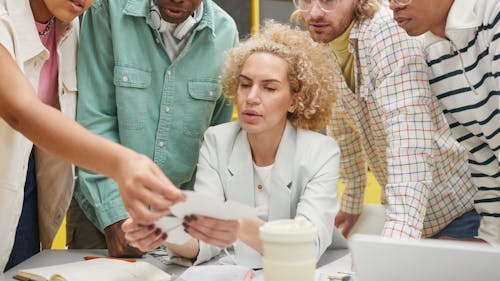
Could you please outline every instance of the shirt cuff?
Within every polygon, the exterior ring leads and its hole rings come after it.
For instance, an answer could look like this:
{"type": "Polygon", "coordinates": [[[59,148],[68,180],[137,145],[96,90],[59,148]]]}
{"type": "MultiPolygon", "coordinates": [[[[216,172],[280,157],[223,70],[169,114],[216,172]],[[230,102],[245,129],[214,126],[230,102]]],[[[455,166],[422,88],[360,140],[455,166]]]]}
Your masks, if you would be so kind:
{"type": "Polygon", "coordinates": [[[197,265],[205,262],[209,260],[215,256],[220,253],[221,250],[218,248],[202,241],[199,241],[199,251],[198,255],[193,263],[193,265],[197,265]]]}
{"type": "Polygon", "coordinates": [[[129,216],[124,207],[121,198],[117,198],[109,202],[105,206],[97,207],[96,209],[96,213],[98,221],[99,226],[102,232],[108,226],[113,224],[117,222],[128,218],[129,216]]]}
{"type": "Polygon", "coordinates": [[[345,193],[345,189],[343,195],[342,193],[340,210],[346,213],[350,214],[354,214],[356,215],[361,213],[362,212],[364,196],[352,196],[349,194],[345,193]]]}

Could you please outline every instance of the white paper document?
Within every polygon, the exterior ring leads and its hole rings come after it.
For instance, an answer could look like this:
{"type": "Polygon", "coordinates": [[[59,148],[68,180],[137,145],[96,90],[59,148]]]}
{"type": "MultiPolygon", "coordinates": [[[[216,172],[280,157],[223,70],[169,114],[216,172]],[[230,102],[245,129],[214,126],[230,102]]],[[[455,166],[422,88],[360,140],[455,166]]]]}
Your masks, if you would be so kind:
{"type": "Polygon", "coordinates": [[[316,274],[315,281],[325,281],[329,280],[328,276],[333,276],[339,273],[345,273],[352,274],[352,257],[350,253],[332,262],[321,267],[316,269],[316,274]]]}
{"type": "Polygon", "coordinates": [[[171,209],[172,214],[182,219],[185,215],[196,214],[215,218],[223,220],[234,220],[249,217],[257,216],[256,209],[238,202],[230,201],[221,202],[220,199],[207,195],[191,191],[184,191],[187,197],[186,201],[178,203],[172,206],[171,209]]]}
{"type": "Polygon", "coordinates": [[[167,237],[166,242],[180,245],[184,244],[190,240],[191,236],[184,231],[182,224],[183,220],[180,218],[168,216],[161,219],[155,223],[157,227],[162,228],[163,232],[167,233],[167,237]]]}
{"type": "Polygon", "coordinates": [[[175,204],[171,208],[171,212],[175,217],[170,216],[162,218],[155,225],[168,234],[166,242],[177,244],[184,244],[191,238],[184,230],[182,224],[184,216],[194,214],[225,220],[235,220],[248,217],[256,217],[257,213],[256,209],[238,202],[232,201],[221,202],[220,199],[207,195],[191,191],[185,191],[186,197],[186,201],[175,204]]]}
{"type": "Polygon", "coordinates": [[[193,266],[188,268],[177,280],[182,281],[221,281],[225,280],[230,281],[239,281],[246,280],[245,277],[249,274],[253,276],[252,281],[256,281],[258,277],[256,277],[257,274],[247,267],[234,265],[206,265],[202,266],[193,266]]]}

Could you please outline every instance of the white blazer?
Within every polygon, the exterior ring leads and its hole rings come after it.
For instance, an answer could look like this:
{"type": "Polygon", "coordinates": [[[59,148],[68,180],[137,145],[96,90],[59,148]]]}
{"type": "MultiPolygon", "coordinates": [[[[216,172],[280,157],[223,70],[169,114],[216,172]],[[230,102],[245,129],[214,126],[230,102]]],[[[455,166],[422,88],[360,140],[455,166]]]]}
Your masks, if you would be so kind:
{"type": "MultiPolygon", "coordinates": [[[[304,217],[314,224],[318,230],[317,243],[317,258],[321,255],[331,243],[332,237],[334,215],[338,212],[337,188],[340,154],[339,147],[333,139],[316,132],[294,128],[291,123],[287,122],[277,153],[271,176],[272,187],[270,193],[268,219],[273,220],[293,218],[297,216],[304,217]]],[[[206,131],[200,153],[196,176],[195,190],[218,197],[221,201],[228,200],[237,201],[250,206],[255,206],[255,196],[254,173],[252,156],[246,132],[241,129],[240,123],[237,121],[212,127],[206,131]]],[[[201,242],[196,264],[206,261],[219,253],[220,249],[201,242]]]]}
{"type": "MultiPolygon", "coordinates": [[[[29,157],[33,144],[21,134],[10,127],[4,120],[0,119],[0,270],[2,272],[8,260],[14,241],[15,233],[23,203],[24,187],[29,157]]],[[[30,81],[34,89],[38,89],[38,85],[41,69],[44,63],[49,58],[49,53],[40,40],[28,0],[0,0],[0,42],[11,54],[20,68],[30,81]]],[[[40,149],[35,149],[38,192],[38,206],[40,237],[43,248],[50,248],[54,237],[63,219],[72,195],[74,172],[71,165],[56,158],[40,149]]],[[[68,25],[56,20],[55,25],[58,42],[57,50],[59,58],[59,71],[58,92],[61,111],[72,118],[75,118],[77,88],[76,81],[76,50],[78,42],[78,20],[77,19],[68,25]]],[[[18,93],[9,93],[15,95],[18,93]]]]}

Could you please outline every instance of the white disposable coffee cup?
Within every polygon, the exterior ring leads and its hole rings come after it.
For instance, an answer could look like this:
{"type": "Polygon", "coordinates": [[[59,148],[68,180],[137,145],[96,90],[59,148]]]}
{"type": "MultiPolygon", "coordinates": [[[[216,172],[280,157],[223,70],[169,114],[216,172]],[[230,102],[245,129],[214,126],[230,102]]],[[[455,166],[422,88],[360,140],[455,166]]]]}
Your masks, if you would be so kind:
{"type": "Polygon", "coordinates": [[[265,281],[313,281],[316,262],[316,249],[315,242],[317,230],[309,221],[299,216],[298,218],[272,221],[266,223],[260,227],[260,238],[263,243],[263,264],[265,281]]]}

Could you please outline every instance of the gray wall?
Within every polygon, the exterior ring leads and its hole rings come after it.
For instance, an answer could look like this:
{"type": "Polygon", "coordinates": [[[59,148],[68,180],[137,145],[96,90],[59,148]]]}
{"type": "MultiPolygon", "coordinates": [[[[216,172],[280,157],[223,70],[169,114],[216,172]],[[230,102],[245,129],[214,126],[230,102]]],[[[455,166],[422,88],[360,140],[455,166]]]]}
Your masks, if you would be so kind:
{"type": "MultiPolygon", "coordinates": [[[[215,2],[225,10],[232,16],[236,23],[240,34],[240,38],[246,37],[251,31],[251,0],[212,0],[215,2]]],[[[267,19],[274,19],[277,21],[284,23],[289,23],[289,16],[294,10],[294,6],[292,0],[260,0],[260,18],[261,24],[267,19]]]]}
{"type": "Polygon", "coordinates": [[[260,0],[260,17],[261,25],[267,19],[273,19],[280,22],[284,23],[289,24],[289,18],[291,14],[295,9],[292,0],[260,0]]]}
{"type": "Polygon", "coordinates": [[[249,34],[251,29],[251,14],[250,0],[212,0],[215,2],[233,17],[237,25],[240,36],[242,38],[249,34]]]}

